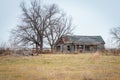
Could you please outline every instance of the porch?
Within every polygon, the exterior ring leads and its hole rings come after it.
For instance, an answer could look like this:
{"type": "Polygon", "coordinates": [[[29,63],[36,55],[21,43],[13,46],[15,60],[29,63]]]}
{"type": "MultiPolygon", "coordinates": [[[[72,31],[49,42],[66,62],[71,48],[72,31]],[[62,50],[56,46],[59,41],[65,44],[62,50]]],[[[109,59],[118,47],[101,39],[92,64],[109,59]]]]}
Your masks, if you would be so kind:
{"type": "Polygon", "coordinates": [[[64,44],[57,46],[56,50],[62,52],[76,52],[74,51],[81,52],[96,52],[97,50],[98,45],[97,47],[97,45],[93,45],[79,44],[64,44]]]}

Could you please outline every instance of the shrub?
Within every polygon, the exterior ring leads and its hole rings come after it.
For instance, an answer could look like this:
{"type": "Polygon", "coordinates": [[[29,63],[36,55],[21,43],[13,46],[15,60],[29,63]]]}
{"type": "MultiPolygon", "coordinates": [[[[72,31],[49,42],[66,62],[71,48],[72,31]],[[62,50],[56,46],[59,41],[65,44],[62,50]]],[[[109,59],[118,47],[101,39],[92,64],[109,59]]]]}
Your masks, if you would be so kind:
{"type": "Polygon", "coordinates": [[[119,56],[120,54],[120,49],[115,49],[117,48],[113,49],[108,49],[99,51],[100,54],[105,55],[110,55],[119,56]]]}
{"type": "Polygon", "coordinates": [[[0,55],[10,55],[11,54],[11,50],[10,52],[9,48],[5,49],[6,48],[0,48],[0,55]]]}
{"type": "Polygon", "coordinates": [[[5,49],[4,48],[0,48],[0,55],[2,55],[5,51],[5,49]]]}

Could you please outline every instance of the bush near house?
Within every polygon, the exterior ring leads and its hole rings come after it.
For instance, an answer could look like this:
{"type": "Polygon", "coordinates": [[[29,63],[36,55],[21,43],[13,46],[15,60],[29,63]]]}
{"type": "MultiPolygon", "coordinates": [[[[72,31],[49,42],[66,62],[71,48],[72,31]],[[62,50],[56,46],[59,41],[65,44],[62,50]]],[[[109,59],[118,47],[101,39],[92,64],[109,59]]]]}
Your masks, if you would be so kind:
{"type": "Polygon", "coordinates": [[[120,56],[120,49],[115,49],[117,48],[113,49],[108,49],[99,51],[97,52],[103,55],[107,55],[110,56],[108,55],[120,56]]]}
{"type": "Polygon", "coordinates": [[[8,47],[6,50],[5,48],[0,48],[0,56],[5,55],[10,55],[11,53],[11,52],[8,47]]]}

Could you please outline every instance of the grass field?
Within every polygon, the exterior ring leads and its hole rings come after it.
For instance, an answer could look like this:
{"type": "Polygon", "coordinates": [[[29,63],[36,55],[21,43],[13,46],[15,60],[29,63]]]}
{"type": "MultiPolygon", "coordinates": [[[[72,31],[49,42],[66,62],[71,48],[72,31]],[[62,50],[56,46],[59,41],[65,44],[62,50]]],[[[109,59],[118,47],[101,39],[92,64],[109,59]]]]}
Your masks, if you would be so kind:
{"type": "Polygon", "coordinates": [[[120,56],[104,56],[92,54],[41,54],[43,55],[35,56],[23,57],[5,56],[0,57],[0,80],[120,80],[120,56]]]}

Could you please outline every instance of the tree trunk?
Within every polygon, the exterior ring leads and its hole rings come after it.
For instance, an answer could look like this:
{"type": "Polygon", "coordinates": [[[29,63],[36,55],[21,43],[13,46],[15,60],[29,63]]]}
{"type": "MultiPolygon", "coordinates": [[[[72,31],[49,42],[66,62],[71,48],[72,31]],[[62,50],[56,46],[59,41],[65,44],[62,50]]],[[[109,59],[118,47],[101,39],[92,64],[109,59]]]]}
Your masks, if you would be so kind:
{"type": "Polygon", "coordinates": [[[37,54],[38,56],[38,51],[39,53],[38,48],[38,44],[36,42],[36,51],[35,51],[37,54]]]}
{"type": "Polygon", "coordinates": [[[53,49],[55,49],[54,45],[51,45],[51,51],[53,54],[55,50],[53,49]]]}
{"type": "Polygon", "coordinates": [[[43,52],[43,36],[40,36],[40,52],[43,52]]]}

